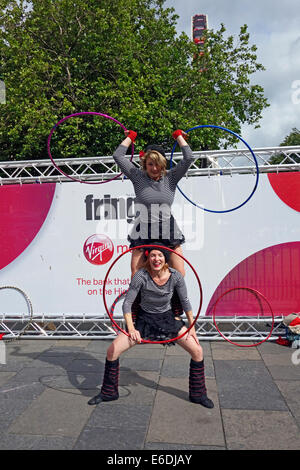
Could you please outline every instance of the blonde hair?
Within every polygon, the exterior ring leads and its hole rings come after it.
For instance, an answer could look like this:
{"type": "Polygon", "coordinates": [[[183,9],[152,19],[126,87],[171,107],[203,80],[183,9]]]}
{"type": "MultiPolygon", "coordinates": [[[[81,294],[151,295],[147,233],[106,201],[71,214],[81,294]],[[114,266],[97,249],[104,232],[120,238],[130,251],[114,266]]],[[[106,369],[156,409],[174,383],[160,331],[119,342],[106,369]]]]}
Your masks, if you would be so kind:
{"type": "Polygon", "coordinates": [[[141,162],[142,168],[145,172],[146,170],[146,163],[148,158],[150,159],[161,168],[161,171],[164,176],[166,173],[167,162],[165,158],[162,154],[155,150],[153,150],[149,149],[141,158],[141,162]]]}

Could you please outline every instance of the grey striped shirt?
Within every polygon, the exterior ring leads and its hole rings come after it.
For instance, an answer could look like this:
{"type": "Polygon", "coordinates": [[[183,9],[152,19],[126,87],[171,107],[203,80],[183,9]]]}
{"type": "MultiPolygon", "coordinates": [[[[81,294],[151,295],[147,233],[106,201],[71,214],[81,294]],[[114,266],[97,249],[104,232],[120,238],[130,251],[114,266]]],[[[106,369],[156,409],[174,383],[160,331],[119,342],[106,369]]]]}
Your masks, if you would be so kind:
{"type": "Polygon", "coordinates": [[[182,305],[183,310],[186,312],[192,310],[190,302],[187,295],[187,290],[185,281],[182,275],[176,270],[172,268],[169,268],[171,274],[167,282],[161,286],[155,283],[147,270],[143,268],[136,272],[132,279],[122,307],[123,313],[131,313],[132,305],[140,290],[141,293],[141,300],[140,305],[143,310],[150,313],[162,313],[171,309],[171,301],[175,287],[182,305]]]}
{"type": "MultiPolygon", "coordinates": [[[[128,158],[124,158],[127,151],[127,147],[120,144],[112,156],[123,173],[132,181],[136,195],[135,206],[137,212],[131,235],[135,239],[139,237],[143,239],[148,239],[148,225],[149,221],[154,225],[158,225],[158,222],[168,222],[162,226],[166,233],[161,237],[169,239],[170,224],[171,216],[171,206],[174,200],[176,188],[179,181],[186,173],[188,169],[194,160],[193,153],[188,145],[181,147],[183,158],[178,164],[169,170],[157,181],[150,178],[145,171],[136,167],[128,158]]],[[[174,238],[181,238],[182,234],[174,218],[174,238]]],[[[157,239],[157,231],[154,226],[152,238],[157,239]]]]}

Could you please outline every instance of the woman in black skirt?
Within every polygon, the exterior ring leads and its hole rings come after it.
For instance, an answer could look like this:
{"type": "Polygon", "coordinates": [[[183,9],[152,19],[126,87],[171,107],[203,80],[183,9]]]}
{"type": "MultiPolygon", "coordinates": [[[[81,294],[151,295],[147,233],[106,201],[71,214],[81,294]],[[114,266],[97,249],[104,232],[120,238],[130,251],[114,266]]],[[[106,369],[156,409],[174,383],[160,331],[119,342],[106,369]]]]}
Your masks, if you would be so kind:
{"type": "Polygon", "coordinates": [[[191,306],[187,294],[186,285],[182,274],[167,265],[169,251],[159,247],[149,247],[146,263],[133,277],[123,305],[123,311],[126,323],[128,336],[121,332],[108,348],[102,387],[100,393],[89,401],[90,406],[105,401],[111,401],[119,398],[118,388],[119,366],[119,356],[130,348],[144,340],[161,341],[173,339],[191,355],[189,382],[189,400],[209,408],[214,407],[213,403],[207,396],[204,371],[203,351],[197,338],[194,326],[181,338],[176,340],[177,337],[182,335],[187,329],[182,319],[174,316],[171,307],[171,301],[175,288],[187,317],[190,326],[194,321],[191,306]],[[141,295],[140,307],[135,324],[132,318],[131,307],[139,291],[141,295]]]}
{"type": "MultiPolygon", "coordinates": [[[[131,143],[137,138],[137,133],[133,131],[125,131],[126,137],[113,154],[114,159],[124,174],[131,180],[136,194],[135,209],[136,214],[133,227],[128,238],[131,248],[142,245],[161,243],[182,255],[181,245],[185,242],[185,237],[179,228],[174,217],[171,212],[171,207],[173,203],[178,182],[183,177],[194,160],[193,154],[185,139],[187,134],[180,130],[176,130],[172,135],[180,147],[184,158],[175,166],[167,171],[167,162],[164,149],[157,145],[148,145],[141,156],[141,168],[137,168],[125,155],[131,143]]],[[[142,265],[144,260],[142,250],[137,249],[132,251],[131,266],[132,277],[142,265]]],[[[170,265],[177,270],[184,276],[184,260],[173,252],[170,257],[170,265]]]]}

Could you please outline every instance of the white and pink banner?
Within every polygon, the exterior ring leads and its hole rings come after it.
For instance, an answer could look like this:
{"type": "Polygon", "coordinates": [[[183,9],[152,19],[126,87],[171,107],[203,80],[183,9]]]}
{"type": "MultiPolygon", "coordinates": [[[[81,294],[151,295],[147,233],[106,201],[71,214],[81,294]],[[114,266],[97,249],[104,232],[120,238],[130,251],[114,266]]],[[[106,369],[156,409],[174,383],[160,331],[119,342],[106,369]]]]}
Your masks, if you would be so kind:
{"type": "MultiPolygon", "coordinates": [[[[0,286],[16,286],[25,291],[32,303],[34,313],[63,314],[104,313],[103,294],[103,280],[113,261],[128,248],[127,236],[131,229],[135,211],[135,201],[131,181],[125,180],[96,185],[71,182],[62,183],[10,185],[0,187],[0,286]]],[[[224,296],[217,306],[216,315],[256,315],[263,312],[269,315],[268,306],[255,296],[239,287],[247,287],[259,291],[269,302],[276,316],[300,311],[300,174],[296,173],[260,174],[258,187],[252,198],[238,210],[221,213],[206,212],[192,204],[177,190],[172,211],[187,240],[183,247],[183,254],[197,272],[202,285],[203,299],[201,315],[211,315],[213,306],[220,296],[229,290],[237,288],[224,296]]],[[[179,186],[189,199],[199,205],[218,211],[227,210],[242,203],[251,192],[256,178],[252,175],[221,176],[184,178],[179,186]]],[[[119,259],[111,271],[105,288],[107,304],[111,304],[120,293],[128,288],[130,280],[130,252],[119,259]]],[[[24,303],[16,294],[2,290],[0,300],[0,313],[14,313],[25,310],[24,303]]],[[[197,281],[191,268],[186,264],[186,280],[190,299],[196,314],[199,306],[200,295],[197,281]]]]}

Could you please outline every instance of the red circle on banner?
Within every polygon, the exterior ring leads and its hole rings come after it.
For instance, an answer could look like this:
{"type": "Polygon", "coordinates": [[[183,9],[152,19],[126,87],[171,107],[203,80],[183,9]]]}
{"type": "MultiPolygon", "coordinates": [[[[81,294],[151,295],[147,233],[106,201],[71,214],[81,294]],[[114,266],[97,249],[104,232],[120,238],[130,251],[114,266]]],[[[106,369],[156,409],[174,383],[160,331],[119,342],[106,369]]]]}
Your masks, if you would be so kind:
{"type": "Polygon", "coordinates": [[[114,252],[114,246],[112,241],[106,235],[94,234],[87,239],[84,244],[83,249],[84,255],[87,260],[92,264],[97,265],[102,265],[108,263],[112,257],[114,252]]]}
{"type": "Polygon", "coordinates": [[[234,345],[241,347],[254,347],[259,345],[266,341],[271,335],[272,332],[274,328],[274,315],[273,311],[269,302],[261,293],[254,289],[247,287],[236,287],[228,290],[221,295],[214,304],[213,311],[212,315],[214,324],[216,328],[219,333],[225,340],[234,345]],[[272,318],[272,322],[271,329],[267,337],[263,340],[257,343],[255,343],[251,345],[242,345],[234,342],[230,340],[225,336],[222,333],[219,329],[217,325],[215,320],[216,308],[217,305],[222,298],[230,292],[231,292],[238,289],[247,290],[262,297],[268,305],[271,312],[272,318]]]}
{"type": "Polygon", "coordinates": [[[299,188],[300,180],[300,176],[299,172],[293,172],[289,173],[268,173],[268,178],[271,185],[274,191],[279,198],[288,206],[296,211],[300,212],[300,193],[299,188]]]}
{"type": "MultiPolygon", "coordinates": [[[[162,344],[175,341],[183,337],[195,324],[199,316],[201,310],[203,298],[202,288],[200,280],[198,275],[196,271],[188,260],[174,250],[164,246],[163,249],[174,253],[183,259],[190,267],[194,273],[197,280],[200,292],[200,301],[198,311],[196,316],[193,322],[187,330],[182,334],[175,338],[172,338],[168,340],[158,341],[154,341],[146,340],[142,339],[142,343],[158,344],[162,344]]],[[[120,254],[114,261],[109,268],[105,277],[103,285],[103,300],[106,311],[111,321],[115,327],[129,337],[129,334],[118,325],[112,317],[111,313],[107,306],[105,295],[105,288],[109,273],[113,267],[121,257],[130,252],[136,249],[147,248],[151,247],[160,249],[163,247],[160,245],[150,244],[152,245],[142,245],[131,248],[120,254]]]]}

